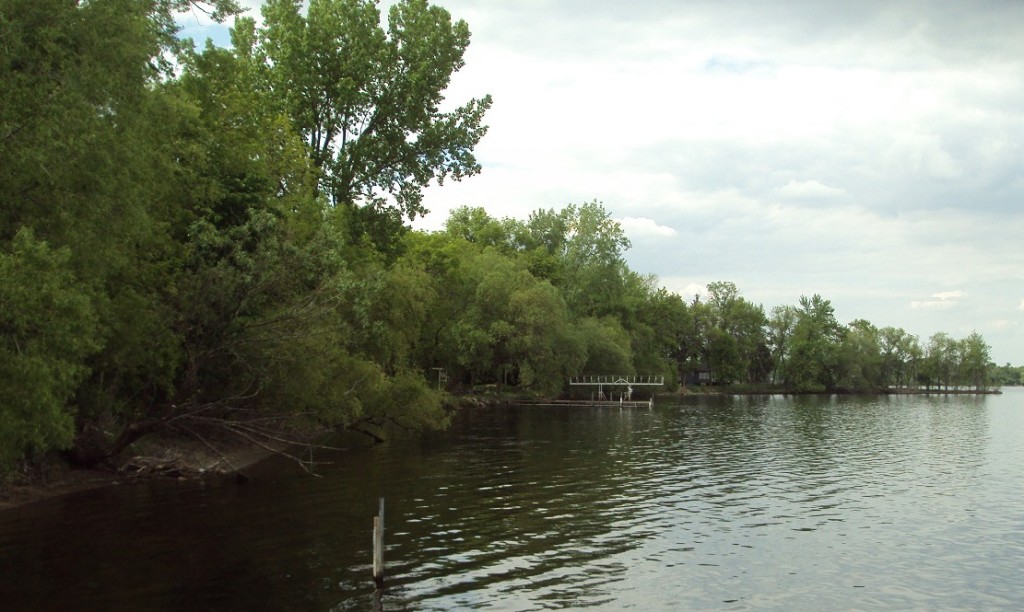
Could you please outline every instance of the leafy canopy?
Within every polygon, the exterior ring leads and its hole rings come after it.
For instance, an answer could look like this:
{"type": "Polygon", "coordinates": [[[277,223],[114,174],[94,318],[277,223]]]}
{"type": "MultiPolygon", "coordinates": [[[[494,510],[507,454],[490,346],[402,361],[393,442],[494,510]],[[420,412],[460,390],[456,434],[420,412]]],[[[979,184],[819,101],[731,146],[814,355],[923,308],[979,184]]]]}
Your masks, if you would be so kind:
{"type": "Polygon", "coordinates": [[[369,0],[311,0],[304,15],[301,0],[269,0],[262,9],[265,25],[257,31],[253,20],[241,20],[236,39],[255,41],[250,55],[274,101],[289,118],[306,143],[309,156],[321,173],[321,188],[335,205],[364,205],[379,211],[393,207],[411,220],[423,212],[421,191],[432,181],[457,180],[481,171],[472,150],[487,130],[481,123],[491,97],[475,98],[451,110],[442,110],[444,95],[454,73],[461,68],[470,33],[465,21],[453,22],[447,10],[421,0],[402,0],[390,8],[386,30],[382,25],[376,2],[369,0]]]}

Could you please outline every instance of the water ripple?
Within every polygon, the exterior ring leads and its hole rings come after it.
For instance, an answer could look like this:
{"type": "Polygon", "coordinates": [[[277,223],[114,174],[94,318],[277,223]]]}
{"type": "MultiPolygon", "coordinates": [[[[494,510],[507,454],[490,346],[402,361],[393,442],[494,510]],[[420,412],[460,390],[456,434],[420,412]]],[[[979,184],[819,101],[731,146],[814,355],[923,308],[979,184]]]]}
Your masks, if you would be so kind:
{"type": "MultiPolygon", "coordinates": [[[[615,603],[616,607],[671,608],[686,600],[694,607],[833,607],[842,600],[863,607],[926,607],[939,601],[999,604],[1009,577],[993,578],[991,563],[971,550],[954,553],[947,524],[967,521],[973,512],[965,495],[986,477],[987,423],[982,412],[973,419],[948,406],[878,403],[815,405],[769,400],[724,409],[687,404],[644,413],[594,409],[571,415],[524,408],[517,417],[539,432],[537,421],[558,419],[569,422],[577,435],[531,443],[511,439],[499,445],[480,439],[454,452],[459,471],[445,475],[457,484],[437,492],[459,515],[432,517],[436,528],[394,548],[413,555],[433,547],[432,562],[412,560],[396,580],[403,586],[398,600],[419,609],[445,609],[455,604],[469,608],[543,609],[615,603]],[[988,596],[966,600],[962,586],[939,588],[958,566],[986,573],[988,596]],[[923,561],[934,557],[938,548],[947,555],[928,581],[919,578],[923,561]],[[889,551],[883,572],[874,568],[878,553],[889,551]],[[637,584],[659,585],[654,597],[637,584]],[[449,520],[460,523],[455,531],[441,527],[449,520]],[[836,588],[811,588],[816,580],[836,588]]],[[[1006,558],[1024,559],[1021,537],[992,538],[984,547],[999,547],[1006,558]]]]}
{"type": "Polygon", "coordinates": [[[462,412],[451,432],[346,452],[318,480],[287,472],[243,486],[217,489],[155,484],[96,493],[74,507],[42,503],[31,513],[0,515],[0,587],[6,608],[300,610],[603,609],[1021,609],[1024,603],[1019,571],[1024,565],[1024,439],[1024,392],[996,397],[792,398],[703,398],[649,409],[513,407],[462,412]],[[369,522],[380,494],[387,499],[387,588],[376,602],[371,582],[369,522]],[[47,579],[58,579],[63,589],[42,588],[47,579]]]}

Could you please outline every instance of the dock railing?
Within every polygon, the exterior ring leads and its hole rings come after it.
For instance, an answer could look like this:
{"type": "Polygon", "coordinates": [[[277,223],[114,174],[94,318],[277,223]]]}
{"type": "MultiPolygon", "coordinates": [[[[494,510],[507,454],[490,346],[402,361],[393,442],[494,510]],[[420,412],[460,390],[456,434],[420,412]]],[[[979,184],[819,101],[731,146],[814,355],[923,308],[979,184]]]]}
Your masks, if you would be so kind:
{"type": "Polygon", "coordinates": [[[645,386],[664,386],[665,376],[643,375],[580,375],[582,376],[570,377],[569,384],[573,386],[601,386],[612,385],[645,386]]]}

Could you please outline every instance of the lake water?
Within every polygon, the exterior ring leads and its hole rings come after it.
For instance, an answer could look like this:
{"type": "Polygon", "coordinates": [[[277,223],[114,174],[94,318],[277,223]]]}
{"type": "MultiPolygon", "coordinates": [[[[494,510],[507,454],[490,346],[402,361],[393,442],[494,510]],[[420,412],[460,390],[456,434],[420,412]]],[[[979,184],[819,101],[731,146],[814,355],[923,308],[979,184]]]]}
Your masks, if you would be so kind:
{"type": "Polygon", "coordinates": [[[371,447],[353,443],[345,453],[322,454],[321,479],[275,460],[261,466],[246,484],[145,482],[85,492],[0,513],[0,607],[4,610],[535,610],[586,607],[601,609],[1022,609],[1024,601],[1024,392],[1011,388],[1001,396],[779,397],[698,398],[658,403],[652,409],[511,407],[466,410],[448,432],[371,447]],[[380,495],[386,497],[386,589],[376,598],[371,577],[371,526],[380,495]]]}

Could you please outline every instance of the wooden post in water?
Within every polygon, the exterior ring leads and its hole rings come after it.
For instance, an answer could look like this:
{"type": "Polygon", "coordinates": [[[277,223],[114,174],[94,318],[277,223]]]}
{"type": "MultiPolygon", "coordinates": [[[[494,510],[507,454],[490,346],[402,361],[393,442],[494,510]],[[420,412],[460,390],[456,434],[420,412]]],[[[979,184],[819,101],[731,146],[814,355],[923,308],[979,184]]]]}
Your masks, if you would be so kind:
{"type": "Polygon", "coordinates": [[[380,498],[379,503],[379,511],[378,515],[374,517],[373,526],[373,579],[378,589],[383,588],[384,570],[384,562],[383,555],[384,543],[383,539],[384,531],[384,498],[380,498]]]}

